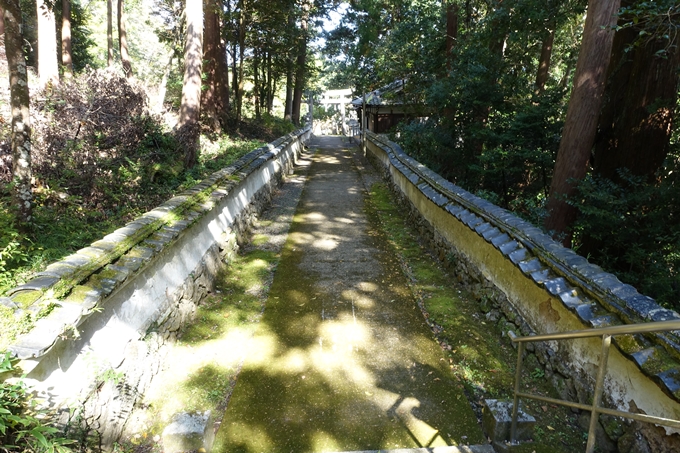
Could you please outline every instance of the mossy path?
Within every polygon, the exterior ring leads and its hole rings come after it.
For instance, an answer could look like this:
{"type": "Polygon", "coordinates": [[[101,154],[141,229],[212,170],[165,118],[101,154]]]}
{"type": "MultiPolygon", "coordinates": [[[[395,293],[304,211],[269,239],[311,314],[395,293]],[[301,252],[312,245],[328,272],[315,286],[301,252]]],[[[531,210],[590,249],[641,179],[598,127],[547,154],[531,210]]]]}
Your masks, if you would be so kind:
{"type": "Polygon", "coordinates": [[[338,137],[314,138],[310,146],[316,150],[303,194],[269,293],[264,314],[258,326],[216,439],[215,452],[284,452],[369,450],[484,443],[485,439],[460,384],[451,372],[448,358],[436,342],[413,297],[394,251],[379,227],[364,211],[365,193],[360,176],[352,165],[352,157],[343,147],[343,139],[338,137]]]}

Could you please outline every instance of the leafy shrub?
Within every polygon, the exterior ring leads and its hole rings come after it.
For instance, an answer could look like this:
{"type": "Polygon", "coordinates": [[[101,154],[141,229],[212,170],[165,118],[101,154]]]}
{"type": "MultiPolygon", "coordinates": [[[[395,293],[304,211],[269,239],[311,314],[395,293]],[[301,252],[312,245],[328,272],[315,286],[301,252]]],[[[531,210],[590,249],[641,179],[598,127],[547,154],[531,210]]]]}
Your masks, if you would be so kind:
{"type": "Polygon", "coordinates": [[[659,182],[649,182],[624,170],[620,170],[618,182],[595,176],[588,176],[578,186],[577,196],[569,202],[580,211],[574,239],[575,248],[582,254],[608,271],[616,274],[621,280],[634,286],[642,293],[654,298],[664,306],[680,310],[680,277],[677,272],[680,265],[680,194],[675,171],[666,171],[666,176],[659,182]]]}
{"type": "MultiPolygon", "coordinates": [[[[59,429],[45,422],[47,413],[35,408],[35,400],[32,400],[23,381],[19,380],[16,384],[5,381],[0,382],[0,450],[9,453],[13,452],[30,453],[68,453],[72,451],[70,447],[74,442],[61,436],[59,429]]],[[[0,358],[0,375],[12,373],[13,369],[8,353],[0,358]]]]}

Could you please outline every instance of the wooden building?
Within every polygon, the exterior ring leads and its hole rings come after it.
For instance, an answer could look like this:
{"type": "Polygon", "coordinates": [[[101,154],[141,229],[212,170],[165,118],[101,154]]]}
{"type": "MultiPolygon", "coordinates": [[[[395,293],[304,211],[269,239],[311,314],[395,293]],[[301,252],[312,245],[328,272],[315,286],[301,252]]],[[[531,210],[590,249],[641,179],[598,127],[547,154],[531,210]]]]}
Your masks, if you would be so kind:
{"type": "Polygon", "coordinates": [[[422,108],[418,108],[415,105],[405,102],[404,88],[406,84],[406,80],[402,79],[395,81],[384,87],[366,94],[364,104],[364,98],[360,97],[353,100],[352,105],[356,110],[361,123],[361,118],[365,113],[367,121],[367,129],[375,133],[386,133],[399,124],[403,120],[422,116],[419,112],[422,108]]]}

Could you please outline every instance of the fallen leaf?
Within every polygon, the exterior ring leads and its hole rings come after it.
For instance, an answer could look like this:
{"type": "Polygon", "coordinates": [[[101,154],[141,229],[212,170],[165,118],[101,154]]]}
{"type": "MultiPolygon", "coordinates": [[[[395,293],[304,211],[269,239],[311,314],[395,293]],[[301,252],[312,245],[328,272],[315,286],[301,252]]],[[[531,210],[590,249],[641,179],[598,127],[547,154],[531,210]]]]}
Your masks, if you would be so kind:
{"type": "Polygon", "coordinates": [[[543,411],[543,412],[547,412],[548,408],[547,406],[541,406],[541,407],[543,411]]]}
{"type": "Polygon", "coordinates": [[[549,426],[546,426],[548,430],[553,431],[556,429],[552,427],[548,425],[549,426]]]}

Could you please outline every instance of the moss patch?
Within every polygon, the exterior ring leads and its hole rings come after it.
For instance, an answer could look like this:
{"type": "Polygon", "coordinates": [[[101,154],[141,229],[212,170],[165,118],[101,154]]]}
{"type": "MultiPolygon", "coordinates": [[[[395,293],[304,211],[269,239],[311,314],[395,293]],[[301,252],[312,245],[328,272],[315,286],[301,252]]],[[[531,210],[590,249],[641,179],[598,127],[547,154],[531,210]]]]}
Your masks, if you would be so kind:
{"type": "Polygon", "coordinates": [[[147,451],[160,445],[153,442],[154,435],[159,435],[172,416],[179,411],[203,411],[210,410],[215,414],[221,414],[226,406],[236,381],[245,350],[244,346],[252,335],[254,327],[260,320],[268,284],[279,257],[276,253],[259,250],[255,250],[243,255],[237,255],[216,282],[216,291],[208,296],[197,312],[195,321],[186,328],[172,353],[171,361],[182,363],[180,367],[175,366],[158,377],[163,384],[146,394],[144,404],[148,406],[146,423],[139,427],[139,433],[129,441],[137,446],[137,451],[147,451]]]}
{"type": "MultiPolygon", "coordinates": [[[[479,412],[484,398],[510,399],[512,394],[516,353],[508,339],[503,337],[502,318],[497,322],[488,321],[479,307],[479,303],[466,291],[453,284],[454,278],[438,265],[437,260],[420,241],[411,221],[404,214],[404,209],[397,204],[388,188],[380,182],[371,188],[369,209],[379,220],[390,239],[404,270],[409,277],[411,290],[420,301],[421,308],[440,344],[448,353],[449,366],[465,388],[470,404],[479,412]]],[[[585,447],[583,431],[577,424],[577,417],[567,409],[532,401],[523,401],[521,405],[537,418],[534,442],[527,446],[527,451],[540,451],[560,452],[583,451],[585,447]]],[[[538,373],[525,362],[523,380],[525,390],[553,397],[558,397],[543,373],[538,373]]]]}

